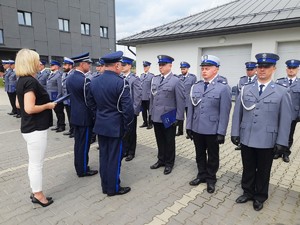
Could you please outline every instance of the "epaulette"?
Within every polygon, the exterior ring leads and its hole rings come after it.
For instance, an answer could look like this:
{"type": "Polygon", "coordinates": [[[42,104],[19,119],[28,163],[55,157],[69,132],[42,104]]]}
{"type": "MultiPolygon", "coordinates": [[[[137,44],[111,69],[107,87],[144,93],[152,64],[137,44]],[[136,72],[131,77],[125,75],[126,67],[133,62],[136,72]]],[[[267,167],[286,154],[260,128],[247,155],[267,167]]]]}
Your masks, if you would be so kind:
{"type": "Polygon", "coordinates": [[[160,76],[160,74],[156,74],[156,75],[153,76],[155,77],[160,76]]]}
{"type": "Polygon", "coordinates": [[[221,83],[225,85],[226,84],[228,83],[224,80],[217,80],[218,83],[221,83]]]}
{"type": "Polygon", "coordinates": [[[218,76],[222,78],[224,79],[228,79],[227,78],[221,75],[218,76]]]}
{"type": "Polygon", "coordinates": [[[199,83],[203,83],[205,81],[203,80],[198,80],[200,81],[196,81],[195,84],[199,83]]]}
{"type": "Polygon", "coordinates": [[[283,78],[279,78],[276,80],[283,80],[287,77],[281,77],[283,78]]]}
{"type": "Polygon", "coordinates": [[[175,77],[180,78],[180,76],[175,74],[173,74],[175,77]]]}
{"type": "Polygon", "coordinates": [[[284,83],[278,83],[276,82],[275,84],[282,86],[286,88],[288,87],[288,85],[284,83]]]}
{"type": "Polygon", "coordinates": [[[248,82],[244,84],[244,86],[256,83],[253,81],[249,82],[248,82]]]}
{"type": "Polygon", "coordinates": [[[242,78],[243,78],[247,77],[246,74],[245,76],[239,77],[242,78]]]}

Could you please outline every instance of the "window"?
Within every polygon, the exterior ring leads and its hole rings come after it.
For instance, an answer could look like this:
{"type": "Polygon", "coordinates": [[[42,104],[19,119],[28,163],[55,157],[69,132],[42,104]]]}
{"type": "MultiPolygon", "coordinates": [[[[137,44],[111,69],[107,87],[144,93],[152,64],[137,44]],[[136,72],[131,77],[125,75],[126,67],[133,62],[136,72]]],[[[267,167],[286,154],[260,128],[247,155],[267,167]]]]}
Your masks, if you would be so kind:
{"type": "Polygon", "coordinates": [[[90,24],[85,23],[81,23],[81,34],[88,35],[90,35],[90,24]]]}
{"type": "Polygon", "coordinates": [[[4,44],[3,31],[4,30],[0,29],[0,44],[4,44]]]}
{"type": "Polygon", "coordinates": [[[59,26],[59,30],[62,31],[69,32],[69,20],[63,19],[58,19],[59,26]]]}
{"type": "Polygon", "coordinates": [[[18,11],[18,21],[20,25],[32,26],[32,22],[31,13],[28,12],[18,11]]]}
{"type": "Polygon", "coordinates": [[[102,27],[101,25],[100,30],[100,37],[107,38],[108,38],[108,27],[102,27]]]}

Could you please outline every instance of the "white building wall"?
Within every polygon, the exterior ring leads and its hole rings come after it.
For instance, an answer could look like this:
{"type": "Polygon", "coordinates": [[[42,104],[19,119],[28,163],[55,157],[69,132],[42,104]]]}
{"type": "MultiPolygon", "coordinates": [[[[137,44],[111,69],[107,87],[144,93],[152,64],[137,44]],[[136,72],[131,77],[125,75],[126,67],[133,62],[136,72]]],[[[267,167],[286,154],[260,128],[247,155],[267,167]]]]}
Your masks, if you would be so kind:
{"type": "MultiPolygon", "coordinates": [[[[178,41],[174,41],[139,45],[136,46],[137,73],[138,75],[143,72],[142,61],[145,60],[152,62],[151,68],[151,72],[155,74],[159,74],[157,59],[157,55],[164,54],[172,56],[175,60],[173,63],[173,73],[180,74],[180,70],[179,65],[181,61],[188,61],[191,65],[190,72],[196,74],[199,80],[200,69],[199,65],[203,48],[207,48],[224,46],[245,45],[252,45],[251,53],[251,57],[249,60],[255,61],[255,54],[262,52],[270,52],[277,53],[278,47],[278,43],[291,42],[300,43],[300,28],[289,28],[287,29],[283,29],[268,31],[252,32],[248,33],[219,36],[201,38],[178,41]]],[[[285,65],[283,60],[279,60],[277,66],[282,72],[285,65]]],[[[230,65],[223,65],[221,60],[221,66],[230,67],[230,65]]],[[[243,74],[245,73],[244,69],[241,69],[240,73],[243,74]]],[[[300,52],[298,58],[300,60],[300,52]]],[[[298,50],[295,47],[295,52],[298,50]]]]}

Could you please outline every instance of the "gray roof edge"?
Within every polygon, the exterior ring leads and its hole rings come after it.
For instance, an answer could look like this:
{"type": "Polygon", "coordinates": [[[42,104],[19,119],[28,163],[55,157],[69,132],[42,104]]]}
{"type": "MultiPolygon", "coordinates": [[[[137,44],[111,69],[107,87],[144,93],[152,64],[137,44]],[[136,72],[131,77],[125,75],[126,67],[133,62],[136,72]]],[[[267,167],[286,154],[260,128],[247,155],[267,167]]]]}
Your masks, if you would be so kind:
{"type": "Polygon", "coordinates": [[[300,17],[286,20],[269,21],[264,23],[262,22],[254,24],[244,24],[239,26],[229,27],[224,27],[217,29],[198,31],[187,33],[167,35],[159,37],[146,38],[142,39],[142,38],[137,39],[127,40],[122,39],[116,42],[119,45],[132,46],[134,47],[139,44],[143,44],[163,42],[197,38],[217,36],[218,35],[224,35],[241,33],[245,33],[268,30],[273,30],[287,28],[300,27],[300,17]]]}

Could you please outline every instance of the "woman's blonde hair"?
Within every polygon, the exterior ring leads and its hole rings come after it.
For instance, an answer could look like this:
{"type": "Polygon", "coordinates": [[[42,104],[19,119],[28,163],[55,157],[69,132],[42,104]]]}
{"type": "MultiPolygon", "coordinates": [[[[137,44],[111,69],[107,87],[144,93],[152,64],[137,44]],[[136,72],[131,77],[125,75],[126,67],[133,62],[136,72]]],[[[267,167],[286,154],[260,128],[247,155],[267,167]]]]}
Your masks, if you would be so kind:
{"type": "Polygon", "coordinates": [[[39,54],[36,52],[32,50],[28,49],[22,49],[17,53],[15,63],[15,71],[17,76],[21,76],[34,75],[39,71],[40,59],[39,54]]]}

